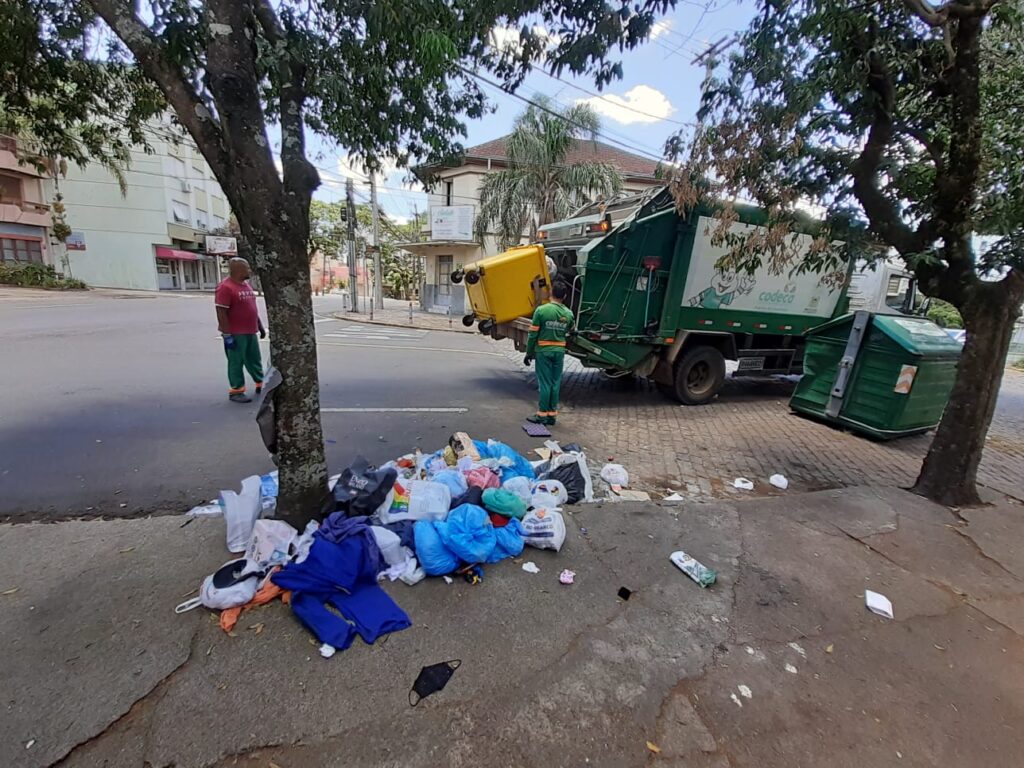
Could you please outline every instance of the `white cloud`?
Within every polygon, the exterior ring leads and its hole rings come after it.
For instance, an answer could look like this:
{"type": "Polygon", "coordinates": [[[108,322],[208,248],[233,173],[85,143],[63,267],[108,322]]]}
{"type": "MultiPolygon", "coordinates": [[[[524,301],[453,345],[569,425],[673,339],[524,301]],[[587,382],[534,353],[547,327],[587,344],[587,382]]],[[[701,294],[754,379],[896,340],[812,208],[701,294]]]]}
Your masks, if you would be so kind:
{"type": "Polygon", "coordinates": [[[649,39],[652,41],[661,37],[672,29],[674,22],[669,19],[664,19],[653,23],[649,33],[649,39]]]}
{"type": "MultiPolygon", "coordinates": [[[[518,55],[522,49],[520,28],[505,26],[496,26],[491,29],[488,38],[489,45],[497,51],[511,55],[518,55]]],[[[531,29],[532,33],[545,42],[547,47],[557,46],[561,39],[558,35],[553,34],[541,25],[534,25],[531,29]]]]}
{"type": "Polygon", "coordinates": [[[675,110],[668,98],[658,90],[646,85],[639,85],[625,92],[622,96],[611,94],[579,100],[578,103],[587,103],[598,113],[616,122],[624,124],[649,123],[656,123],[669,117],[675,110]]]}

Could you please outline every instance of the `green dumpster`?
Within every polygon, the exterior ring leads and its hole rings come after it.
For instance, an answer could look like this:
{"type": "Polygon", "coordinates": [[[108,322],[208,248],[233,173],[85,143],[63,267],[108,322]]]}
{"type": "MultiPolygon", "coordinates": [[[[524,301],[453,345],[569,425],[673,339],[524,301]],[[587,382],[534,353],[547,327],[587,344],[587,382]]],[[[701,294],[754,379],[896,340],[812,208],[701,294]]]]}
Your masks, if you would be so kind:
{"type": "Polygon", "coordinates": [[[954,381],[961,345],[935,324],[925,318],[857,312],[813,328],[807,334],[804,361],[804,373],[790,401],[791,408],[798,413],[841,425],[879,439],[888,439],[926,431],[936,426],[941,418],[954,381]]]}

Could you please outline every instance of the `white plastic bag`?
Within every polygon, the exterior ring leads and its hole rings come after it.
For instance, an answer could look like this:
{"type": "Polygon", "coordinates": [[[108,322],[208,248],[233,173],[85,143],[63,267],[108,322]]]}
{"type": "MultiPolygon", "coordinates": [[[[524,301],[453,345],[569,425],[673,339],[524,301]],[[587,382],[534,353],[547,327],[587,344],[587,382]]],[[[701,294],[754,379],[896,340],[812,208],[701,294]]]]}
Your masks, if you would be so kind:
{"type": "Polygon", "coordinates": [[[561,508],[557,498],[553,495],[549,493],[541,491],[537,491],[531,497],[529,504],[529,508],[534,509],[539,509],[556,510],[561,508]]]}
{"type": "Polygon", "coordinates": [[[319,526],[319,522],[315,520],[311,520],[307,524],[302,534],[297,537],[294,543],[294,548],[296,553],[295,562],[297,564],[304,562],[308,556],[314,540],[314,536],[319,526]]]}
{"type": "Polygon", "coordinates": [[[444,520],[447,516],[451,501],[451,490],[443,483],[421,480],[405,481],[399,480],[395,485],[391,496],[393,500],[386,511],[383,504],[378,510],[376,516],[383,525],[410,520],[444,520]]]}
{"type": "Polygon", "coordinates": [[[600,477],[611,486],[627,487],[629,483],[629,476],[627,471],[622,465],[618,464],[608,463],[602,468],[600,477]]]}
{"type": "Polygon", "coordinates": [[[375,538],[379,550],[383,559],[388,566],[394,566],[404,562],[407,558],[405,548],[402,547],[400,537],[393,532],[385,528],[378,526],[371,526],[370,529],[375,538]]]}
{"type": "Polygon", "coordinates": [[[524,543],[535,548],[559,551],[565,539],[566,531],[564,520],[560,512],[544,509],[529,511],[520,522],[524,543]]]}
{"type": "Polygon", "coordinates": [[[257,565],[245,558],[230,561],[204,579],[199,590],[199,595],[176,606],[175,613],[180,614],[201,606],[216,610],[222,610],[246,604],[252,600],[265,574],[257,565]]]}
{"type": "Polygon", "coordinates": [[[515,494],[526,503],[529,505],[532,493],[531,482],[527,477],[517,476],[504,482],[501,487],[505,490],[515,494]]]}
{"type": "MultiPolygon", "coordinates": [[[[558,480],[550,479],[537,481],[533,485],[533,492],[534,496],[541,494],[549,494],[555,498],[556,502],[553,506],[559,506],[568,502],[568,493],[564,484],[558,480]]],[[[546,505],[534,503],[533,506],[544,506],[546,505]]]]}
{"type": "Polygon", "coordinates": [[[246,558],[264,568],[276,565],[282,565],[290,559],[290,550],[298,535],[297,531],[289,524],[280,520],[259,519],[255,521],[246,554],[246,558]]]}
{"type": "Polygon", "coordinates": [[[255,475],[245,478],[242,482],[242,490],[240,494],[233,491],[221,491],[220,496],[220,503],[223,508],[226,527],[226,548],[233,553],[245,552],[251,538],[253,527],[261,512],[261,478],[255,475]]]}

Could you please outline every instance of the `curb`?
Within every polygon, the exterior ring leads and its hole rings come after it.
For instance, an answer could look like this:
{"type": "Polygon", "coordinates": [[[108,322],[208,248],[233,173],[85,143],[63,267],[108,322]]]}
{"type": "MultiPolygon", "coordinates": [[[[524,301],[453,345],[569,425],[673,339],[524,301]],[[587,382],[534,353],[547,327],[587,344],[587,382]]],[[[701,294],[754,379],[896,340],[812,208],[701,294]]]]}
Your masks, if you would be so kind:
{"type": "Polygon", "coordinates": [[[471,334],[475,332],[471,330],[460,330],[456,328],[439,328],[414,324],[392,322],[379,320],[375,319],[371,320],[360,313],[342,312],[331,312],[330,316],[340,320],[355,321],[395,328],[416,329],[430,331],[449,332],[463,334],[471,334]]]}

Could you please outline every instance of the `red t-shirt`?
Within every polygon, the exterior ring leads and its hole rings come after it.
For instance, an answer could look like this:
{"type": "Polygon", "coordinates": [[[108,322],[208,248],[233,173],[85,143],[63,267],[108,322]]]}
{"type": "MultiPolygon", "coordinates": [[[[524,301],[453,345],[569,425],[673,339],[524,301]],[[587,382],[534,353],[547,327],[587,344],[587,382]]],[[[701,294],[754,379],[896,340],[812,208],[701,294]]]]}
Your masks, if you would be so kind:
{"type": "Polygon", "coordinates": [[[238,283],[229,277],[223,280],[218,286],[215,293],[215,305],[227,309],[228,329],[231,334],[254,334],[258,332],[259,319],[256,295],[248,281],[238,283]]]}

